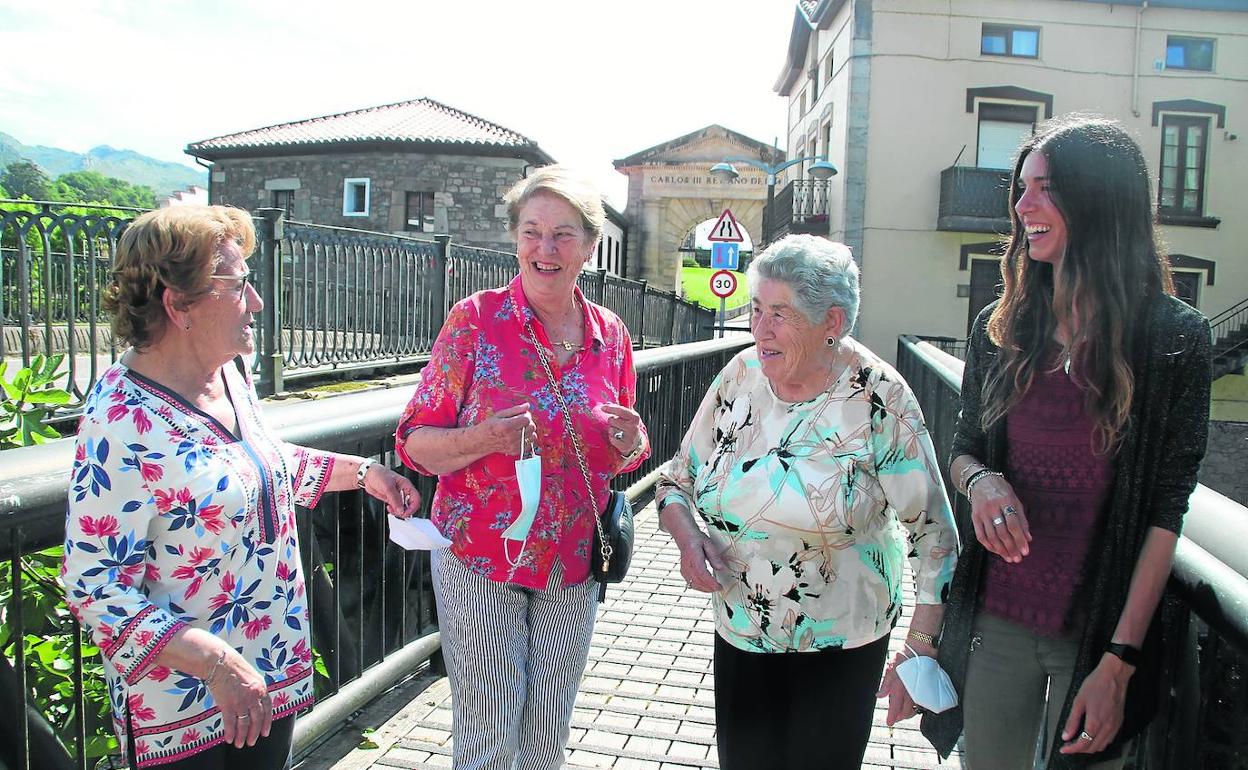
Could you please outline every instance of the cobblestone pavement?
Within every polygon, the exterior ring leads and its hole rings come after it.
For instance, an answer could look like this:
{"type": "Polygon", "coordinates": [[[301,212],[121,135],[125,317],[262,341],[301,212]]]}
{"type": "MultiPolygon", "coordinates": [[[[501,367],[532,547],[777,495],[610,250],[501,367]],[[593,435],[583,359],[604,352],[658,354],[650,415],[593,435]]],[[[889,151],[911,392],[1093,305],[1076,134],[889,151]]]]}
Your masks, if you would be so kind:
{"type": "MultiPolygon", "coordinates": [[[[620,587],[611,587],[597,621],[587,667],[577,699],[569,746],[569,770],[606,767],[615,770],[697,770],[717,768],[712,680],[713,613],[707,595],[687,590],[678,570],[678,550],[656,527],[657,518],[651,505],[638,516],[638,542],[628,580],[620,587]]],[[[448,768],[451,756],[450,690],[446,679],[440,677],[368,736],[376,748],[355,748],[331,766],[336,770],[360,770],[364,768],[448,768]]],[[[910,720],[891,732],[885,725],[883,705],[876,708],[875,723],[863,766],[870,770],[897,769],[961,768],[957,756],[939,766],[936,753],[918,731],[917,720],[910,720]]],[[[908,604],[902,624],[894,631],[892,646],[899,649],[912,604],[908,604]]],[[[913,602],[913,586],[906,586],[907,602],[913,602]]]]}

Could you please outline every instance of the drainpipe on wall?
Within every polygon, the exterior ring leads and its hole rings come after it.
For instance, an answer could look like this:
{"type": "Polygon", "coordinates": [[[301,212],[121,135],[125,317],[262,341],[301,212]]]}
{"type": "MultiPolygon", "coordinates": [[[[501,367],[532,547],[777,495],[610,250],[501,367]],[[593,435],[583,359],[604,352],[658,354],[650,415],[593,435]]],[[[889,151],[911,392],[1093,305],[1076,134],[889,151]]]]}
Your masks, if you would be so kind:
{"type": "Polygon", "coordinates": [[[1132,113],[1136,118],[1140,117],[1139,103],[1140,49],[1142,18],[1145,10],[1148,6],[1148,0],[1141,0],[1136,19],[1133,58],[1132,89],[1132,113]]]}
{"type": "Polygon", "coordinates": [[[208,192],[208,203],[212,204],[212,164],[207,164],[200,158],[196,156],[192,156],[197,165],[205,168],[209,172],[207,194],[208,192]]]}

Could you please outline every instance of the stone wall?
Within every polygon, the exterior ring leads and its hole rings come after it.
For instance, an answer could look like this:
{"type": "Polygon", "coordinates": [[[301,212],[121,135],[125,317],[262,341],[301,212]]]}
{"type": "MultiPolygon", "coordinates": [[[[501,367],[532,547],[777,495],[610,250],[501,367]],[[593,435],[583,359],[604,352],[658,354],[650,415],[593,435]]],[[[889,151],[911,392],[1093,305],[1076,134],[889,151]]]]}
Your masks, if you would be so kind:
{"type": "Polygon", "coordinates": [[[1209,487],[1243,505],[1248,507],[1248,423],[1212,420],[1209,424],[1209,440],[1207,453],[1199,474],[1199,481],[1209,487]]]}
{"type": "Polygon", "coordinates": [[[501,201],[503,193],[522,176],[527,162],[522,159],[384,152],[371,152],[282,157],[225,159],[213,163],[211,201],[253,210],[274,205],[274,191],[293,190],[293,220],[429,238],[435,233],[447,233],[459,244],[513,251],[513,244],[506,230],[506,210],[501,201]],[[405,192],[432,192],[434,196],[434,226],[424,232],[405,231],[405,192]],[[344,180],[362,178],[370,179],[368,216],[343,215],[344,180]]]}

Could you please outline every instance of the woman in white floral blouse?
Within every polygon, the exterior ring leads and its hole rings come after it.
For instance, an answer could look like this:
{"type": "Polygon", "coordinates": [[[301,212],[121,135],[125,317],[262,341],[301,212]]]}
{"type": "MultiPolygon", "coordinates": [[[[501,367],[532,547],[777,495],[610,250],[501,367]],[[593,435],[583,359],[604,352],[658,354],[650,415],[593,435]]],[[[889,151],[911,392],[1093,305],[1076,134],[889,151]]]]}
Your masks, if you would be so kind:
{"type": "Polygon", "coordinates": [[[263,306],[245,262],[256,242],[250,216],[236,208],[172,207],[138,217],[121,236],[106,304],[116,336],[132,345],[101,377],[86,401],[70,485],[63,577],[69,606],[101,649],[117,734],[134,767],[160,765],[184,770],[287,767],[295,712],[312,703],[312,664],[306,602],[293,505],[313,506],[323,492],[361,487],[404,517],[419,509],[419,495],[408,480],[371,460],[307,449],[278,441],[265,427],[253,387],[234,360],[256,352],[252,322],[263,306]]]}
{"type": "Polygon", "coordinates": [[[681,549],[681,572],[691,588],[713,593],[717,632],[714,657],[717,735],[720,768],[859,768],[869,736],[876,692],[890,700],[888,722],[914,715],[916,708],[890,668],[881,684],[890,631],[901,616],[903,561],[909,556],[919,597],[907,642],[919,654],[931,655],[956,557],[957,535],[934,451],[914,395],[895,370],[848,335],[859,309],[858,270],[846,246],[810,236],[789,236],[766,250],[749,268],[754,346],[737,355],[714,380],[658,489],[661,523],[681,549]]]}

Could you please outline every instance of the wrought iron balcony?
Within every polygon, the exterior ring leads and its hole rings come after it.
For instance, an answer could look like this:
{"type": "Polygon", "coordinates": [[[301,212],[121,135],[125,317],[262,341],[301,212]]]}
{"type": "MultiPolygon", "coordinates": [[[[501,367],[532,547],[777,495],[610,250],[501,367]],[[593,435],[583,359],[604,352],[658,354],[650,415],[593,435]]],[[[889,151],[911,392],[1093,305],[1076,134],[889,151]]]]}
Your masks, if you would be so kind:
{"type": "Polygon", "coordinates": [[[764,243],[769,244],[788,234],[808,234],[827,236],[830,231],[830,180],[795,180],[783,188],[764,211],[764,243]]]}
{"type": "Polygon", "coordinates": [[[1008,170],[962,166],[952,166],[941,171],[939,204],[937,230],[985,233],[1008,233],[1010,225],[1008,213],[1008,187],[1010,174],[1008,170]]]}

